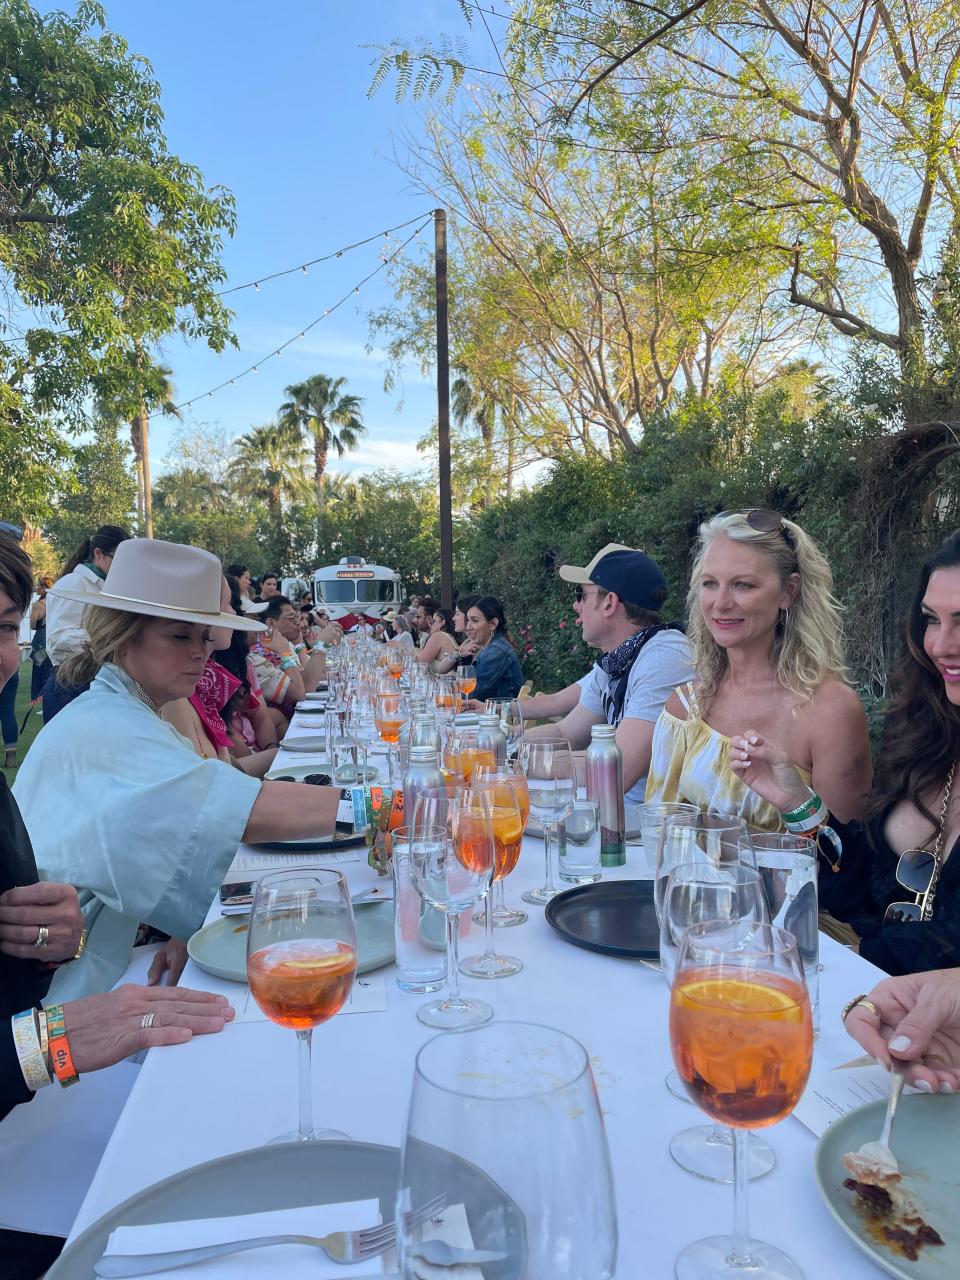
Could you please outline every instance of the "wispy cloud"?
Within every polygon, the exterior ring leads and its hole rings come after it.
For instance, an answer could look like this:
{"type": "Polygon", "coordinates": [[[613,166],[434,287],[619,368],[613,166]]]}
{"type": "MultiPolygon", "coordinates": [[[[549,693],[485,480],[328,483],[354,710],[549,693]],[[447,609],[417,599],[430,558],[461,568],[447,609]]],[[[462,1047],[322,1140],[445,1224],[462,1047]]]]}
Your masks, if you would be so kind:
{"type": "MultiPolygon", "coordinates": [[[[344,337],[333,332],[323,332],[322,325],[284,350],[282,359],[292,364],[321,360],[356,373],[361,371],[367,376],[382,381],[388,358],[386,350],[376,345],[368,351],[364,341],[344,337]]],[[[275,326],[264,324],[243,325],[243,332],[240,336],[241,351],[252,358],[264,356],[271,348],[275,349],[291,337],[290,331],[282,332],[275,326]]],[[[431,384],[432,378],[423,376],[416,364],[405,362],[402,370],[404,381],[431,384]]]]}

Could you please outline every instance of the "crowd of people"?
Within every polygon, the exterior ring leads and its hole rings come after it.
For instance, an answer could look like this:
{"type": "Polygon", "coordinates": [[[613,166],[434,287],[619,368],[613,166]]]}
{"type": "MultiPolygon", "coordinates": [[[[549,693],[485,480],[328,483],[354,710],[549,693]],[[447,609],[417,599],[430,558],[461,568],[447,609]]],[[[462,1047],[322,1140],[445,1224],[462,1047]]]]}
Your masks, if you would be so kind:
{"type": "MultiPolygon", "coordinates": [[[[37,635],[45,722],[10,789],[0,783],[0,969],[3,973],[0,1075],[3,1114],[47,1083],[107,1065],[144,1046],[173,1043],[222,1028],[231,1013],[221,1000],[175,987],[186,959],[185,941],[200,924],[240,843],[302,838],[333,830],[339,796],[336,788],[264,780],[294,707],[324,679],[327,647],[344,642],[343,632],[296,579],[285,595],[279,574],[229,565],[196,548],[132,537],[108,525],[83,542],[55,583],[33,581],[30,561],[12,532],[0,530],[0,689],[6,694],[19,673],[21,623],[27,613],[37,635]],[[118,986],[137,945],[156,947],[147,987],[118,986]],[[52,1042],[67,1049],[65,1064],[50,1053],[52,1042]]],[[[717,514],[699,529],[684,624],[662,615],[668,586],[653,559],[637,549],[608,543],[585,566],[563,565],[576,625],[598,659],[579,680],[558,691],[519,699],[528,738],[561,733],[578,750],[601,722],[615,727],[627,800],[689,802],[706,811],[741,815],[754,830],[802,832],[819,854],[822,926],[893,976],[848,1010],[849,1029],[875,1056],[908,1058],[920,1087],[952,1089],[960,1067],[960,976],[943,972],[960,964],[960,781],[960,532],[924,563],[910,611],[875,770],[864,709],[846,674],[840,617],[827,558],[800,525],[773,512],[755,509],[717,514]]],[[[501,600],[471,593],[449,610],[425,594],[358,625],[441,675],[467,663],[476,670],[475,705],[520,695],[524,677],[501,600]]]]}

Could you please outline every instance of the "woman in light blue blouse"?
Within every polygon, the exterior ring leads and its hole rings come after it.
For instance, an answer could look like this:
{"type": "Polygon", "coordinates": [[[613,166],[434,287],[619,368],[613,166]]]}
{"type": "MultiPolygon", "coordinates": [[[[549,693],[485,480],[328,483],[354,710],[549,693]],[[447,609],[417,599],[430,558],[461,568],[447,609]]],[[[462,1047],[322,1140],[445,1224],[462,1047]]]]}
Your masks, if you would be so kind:
{"type": "Polygon", "coordinates": [[[511,699],[516,697],[523,683],[523,674],[514,648],[509,638],[503,605],[496,597],[484,596],[471,605],[466,615],[466,630],[468,641],[461,649],[461,661],[472,661],[476,669],[477,683],[473,693],[473,700],[480,703],[488,699],[511,699]]]}

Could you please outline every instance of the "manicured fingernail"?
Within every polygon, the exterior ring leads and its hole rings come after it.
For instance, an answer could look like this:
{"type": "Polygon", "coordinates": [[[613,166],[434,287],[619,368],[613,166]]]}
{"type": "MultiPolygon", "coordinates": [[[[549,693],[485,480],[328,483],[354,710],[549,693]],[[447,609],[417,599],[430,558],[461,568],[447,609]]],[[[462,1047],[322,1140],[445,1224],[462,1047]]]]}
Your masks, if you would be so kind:
{"type": "Polygon", "coordinates": [[[904,1035],[900,1035],[891,1040],[888,1044],[888,1048],[895,1052],[902,1052],[910,1048],[911,1043],[910,1038],[904,1035]]]}
{"type": "Polygon", "coordinates": [[[750,744],[755,745],[757,744],[758,740],[757,736],[751,736],[749,739],[750,744]]]}
{"type": "Polygon", "coordinates": [[[952,1094],[955,1092],[952,1086],[946,1082],[941,1082],[939,1086],[939,1092],[947,1094],[952,1094]]]}
{"type": "Polygon", "coordinates": [[[914,1087],[918,1090],[925,1093],[932,1093],[933,1089],[930,1083],[924,1079],[920,1079],[915,1082],[914,1087]]]}

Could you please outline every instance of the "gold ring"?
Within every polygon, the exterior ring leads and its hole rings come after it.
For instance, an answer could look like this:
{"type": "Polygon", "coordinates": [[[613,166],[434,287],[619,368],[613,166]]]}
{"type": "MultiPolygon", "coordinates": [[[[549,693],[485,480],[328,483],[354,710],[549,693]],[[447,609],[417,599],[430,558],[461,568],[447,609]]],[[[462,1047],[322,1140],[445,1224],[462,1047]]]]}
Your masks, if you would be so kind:
{"type": "Polygon", "coordinates": [[[859,1005],[863,1005],[867,1008],[882,1022],[882,1015],[879,1009],[873,1001],[864,993],[855,997],[844,1006],[841,1012],[841,1023],[845,1023],[847,1017],[854,1007],[859,1005]]]}
{"type": "Polygon", "coordinates": [[[87,930],[82,928],[78,947],[73,959],[77,960],[83,955],[87,940],[87,930]]]}

